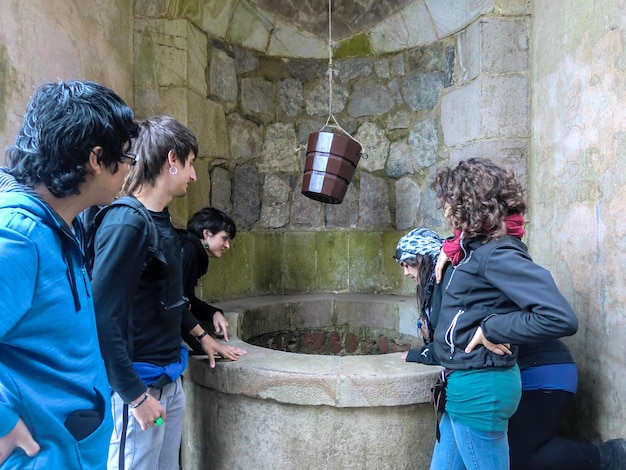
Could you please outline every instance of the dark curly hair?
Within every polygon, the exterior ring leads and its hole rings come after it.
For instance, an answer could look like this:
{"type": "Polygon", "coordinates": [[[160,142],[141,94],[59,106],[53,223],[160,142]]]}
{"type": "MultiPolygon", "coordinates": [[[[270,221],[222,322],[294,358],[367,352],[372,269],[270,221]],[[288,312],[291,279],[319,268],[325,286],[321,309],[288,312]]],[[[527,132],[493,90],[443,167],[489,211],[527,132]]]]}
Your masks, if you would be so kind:
{"type": "Polygon", "coordinates": [[[457,167],[443,167],[436,172],[431,186],[436,192],[442,207],[446,212],[446,217],[454,228],[460,229],[470,238],[499,238],[507,234],[504,217],[513,214],[525,214],[527,207],[523,197],[523,189],[520,183],[516,180],[513,172],[497,165],[489,159],[473,158],[458,163],[457,167]]]}
{"type": "Polygon", "coordinates": [[[217,209],[208,207],[199,210],[191,216],[187,224],[187,231],[192,234],[201,239],[204,238],[203,232],[206,228],[210,233],[214,235],[224,230],[229,235],[230,239],[234,239],[236,235],[236,226],[232,219],[225,213],[217,209]]]}
{"type": "Polygon", "coordinates": [[[132,111],[120,97],[107,87],[91,81],[75,80],[45,83],[36,90],[28,103],[21,128],[14,144],[7,151],[8,170],[21,184],[32,187],[42,183],[55,197],[60,198],[79,193],[79,186],[87,179],[87,166],[92,148],[99,145],[104,149],[98,160],[114,173],[118,171],[118,163],[122,161],[123,145],[137,135],[137,128],[132,111]]]}

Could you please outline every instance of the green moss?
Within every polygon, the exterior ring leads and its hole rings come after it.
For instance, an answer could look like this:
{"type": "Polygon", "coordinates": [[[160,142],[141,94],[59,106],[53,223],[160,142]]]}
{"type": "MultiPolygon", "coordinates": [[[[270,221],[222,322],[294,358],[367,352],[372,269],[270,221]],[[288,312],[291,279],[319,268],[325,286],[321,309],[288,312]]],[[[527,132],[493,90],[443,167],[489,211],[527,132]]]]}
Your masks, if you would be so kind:
{"type": "Polygon", "coordinates": [[[349,253],[348,249],[349,245],[349,234],[346,232],[319,232],[317,235],[316,245],[317,257],[317,290],[320,292],[347,292],[349,288],[349,253]]]}
{"type": "Polygon", "coordinates": [[[284,280],[284,289],[285,293],[298,292],[317,292],[316,277],[316,255],[315,251],[316,241],[316,232],[300,232],[298,233],[284,233],[284,258],[283,272],[284,280]]]}
{"type": "Polygon", "coordinates": [[[349,232],[349,265],[350,275],[349,288],[350,292],[370,293],[382,291],[381,260],[381,234],[370,232],[349,232]]]}
{"type": "Polygon", "coordinates": [[[208,301],[216,301],[245,296],[254,293],[252,278],[251,263],[252,256],[255,250],[254,246],[255,242],[254,236],[247,232],[238,232],[232,248],[224,254],[222,258],[210,260],[209,271],[202,279],[202,298],[208,301]]]}
{"type": "Polygon", "coordinates": [[[341,58],[361,56],[369,56],[373,54],[370,41],[368,35],[364,33],[361,33],[341,41],[338,48],[334,51],[333,56],[336,58],[341,58]]]}
{"type": "Polygon", "coordinates": [[[382,270],[384,278],[385,286],[384,285],[386,291],[390,290],[394,292],[401,292],[404,285],[404,279],[403,270],[399,264],[394,259],[395,250],[399,239],[407,232],[405,231],[396,231],[392,232],[385,232],[382,236],[382,270]]]}
{"type": "Polygon", "coordinates": [[[267,233],[254,233],[255,243],[255,253],[251,256],[254,260],[252,267],[253,273],[253,282],[256,294],[281,293],[283,289],[283,275],[282,271],[283,263],[283,232],[269,232],[267,233]]]}

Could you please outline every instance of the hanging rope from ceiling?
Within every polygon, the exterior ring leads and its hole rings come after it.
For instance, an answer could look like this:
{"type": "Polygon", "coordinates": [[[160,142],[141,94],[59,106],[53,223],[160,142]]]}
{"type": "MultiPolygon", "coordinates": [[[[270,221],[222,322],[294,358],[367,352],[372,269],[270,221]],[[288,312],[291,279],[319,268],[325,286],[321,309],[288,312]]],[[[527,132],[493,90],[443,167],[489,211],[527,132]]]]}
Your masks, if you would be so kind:
{"type": "MultiPolygon", "coordinates": [[[[321,131],[326,128],[334,128],[342,131],[346,135],[363,147],[363,145],[341,126],[339,124],[333,113],[333,77],[335,73],[333,62],[332,22],[332,0],[328,0],[328,50],[329,58],[327,74],[328,80],[328,87],[329,91],[328,104],[329,114],[325,124],[320,130],[321,131]],[[334,124],[330,124],[332,118],[334,124]]],[[[362,157],[366,158],[365,153],[362,157]]]]}

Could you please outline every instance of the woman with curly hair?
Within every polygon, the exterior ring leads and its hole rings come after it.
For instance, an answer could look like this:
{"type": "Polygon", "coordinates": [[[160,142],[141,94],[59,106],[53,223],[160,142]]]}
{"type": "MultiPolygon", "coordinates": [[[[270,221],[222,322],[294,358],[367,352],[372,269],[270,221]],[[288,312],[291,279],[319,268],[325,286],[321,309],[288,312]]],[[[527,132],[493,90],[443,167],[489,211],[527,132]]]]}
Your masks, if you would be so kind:
{"type": "Polygon", "coordinates": [[[559,291],[550,273],[533,262],[524,243],[509,230],[526,210],[522,187],[511,172],[486,159],[475,158],[460,162],[457,166],[443,168],[436,172],[432,186],[438,196],[446,218],[458,236],[458,260],[445,280],[438,322],[431,347],[432,353],[447,370],[446,402],[440,425],[440,438],[436,442],[430,469],[509,470],[508,422],[518,406],[521,394],[520,370],[517,364],[517,347],[510,344],[524,344],[572,335],[577,331],[577,318],[569,304],[559,291]]]}

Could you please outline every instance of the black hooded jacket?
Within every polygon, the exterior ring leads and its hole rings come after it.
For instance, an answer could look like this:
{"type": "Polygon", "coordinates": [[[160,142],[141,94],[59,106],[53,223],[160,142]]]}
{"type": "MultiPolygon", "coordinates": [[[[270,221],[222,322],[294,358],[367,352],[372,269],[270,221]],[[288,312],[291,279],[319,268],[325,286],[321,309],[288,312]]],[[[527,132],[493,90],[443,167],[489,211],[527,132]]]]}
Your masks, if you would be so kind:
{"type": "Polygon", "coordinates": [[[476,240],[464,241],[465,258],[453,270],[444,286],[441,309],[432,347],[435,356],[440,364],[451,369],[478,369],[490,367],[512,367],[516,362],[517,354],[500,356],[481,346],[466,354],[465,349],[478,327],[482,327],[485,337],[493,343],[527,344],[572,335],[577,331],[578,323],[577,318],[570,305],[559,291],[549,271],[534,263],[528,253],[526,245],[516,237],[506,236],[483,244],[476,240]]]}

